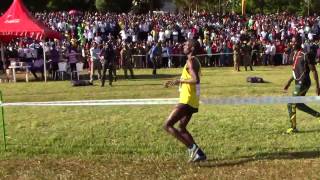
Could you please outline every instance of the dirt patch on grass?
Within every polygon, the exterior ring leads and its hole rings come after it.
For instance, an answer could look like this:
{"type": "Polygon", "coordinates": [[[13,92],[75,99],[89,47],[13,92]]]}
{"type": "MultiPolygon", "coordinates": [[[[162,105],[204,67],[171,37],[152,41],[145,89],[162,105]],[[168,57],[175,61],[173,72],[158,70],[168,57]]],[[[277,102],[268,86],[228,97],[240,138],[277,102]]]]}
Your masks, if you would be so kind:
{"type": "Polygon", "coordinates": [[[0,161],[0,176],[4,179],[146,179],[144,178],[153,179],[218,179],[307,179],[320,179],[320,158],[310,159],[261,160],[253,161],[239,160],[209,161],[198,164],[188,164],[184,161],[177,161],[161,159],[127,159],[105,158],[90,160],[85,160],[74,158],[34,158],[30,159],[9,159],[0,161]]]}

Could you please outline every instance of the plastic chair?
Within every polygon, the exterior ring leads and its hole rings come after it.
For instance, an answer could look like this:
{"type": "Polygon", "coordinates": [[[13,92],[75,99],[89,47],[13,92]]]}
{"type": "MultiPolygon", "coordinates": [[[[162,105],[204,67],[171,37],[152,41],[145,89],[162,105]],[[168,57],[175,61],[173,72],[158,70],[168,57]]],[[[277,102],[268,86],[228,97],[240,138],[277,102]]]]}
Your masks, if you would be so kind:
{"type": "Polygon", "coordinates": [[[10,61],[10,66],[16,66],[17,64],[17,62],[15,61],[10,61]]]}
{"type": "Polygon", "coordinates": [[[65,62],[59,62],[58,65],[58,71],[57,71],[59,75],[59,78],[60,76],[63,81],[64,79],[64,73],[68,72],[67,71],[67,63],[65,62]]]}
{"type": "Polygon", "coordinates": [[[76,63],[76,71],[71,72],[71,79],[72,81],[72,77],[74,73],[77,73],[77,79],[80,80],[80,73],[83,71],[84,63],[80,62],[78,63],[76,63]]]}

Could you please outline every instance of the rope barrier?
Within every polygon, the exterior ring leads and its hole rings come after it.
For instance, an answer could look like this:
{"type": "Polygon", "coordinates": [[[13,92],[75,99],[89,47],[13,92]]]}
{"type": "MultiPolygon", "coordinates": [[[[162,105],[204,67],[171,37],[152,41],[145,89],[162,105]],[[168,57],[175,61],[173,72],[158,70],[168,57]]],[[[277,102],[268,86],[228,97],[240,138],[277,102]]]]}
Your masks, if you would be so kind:
{"type": "MultiPolygon", "coordinates": [[[[0,102],[1,107],[10,106],[114,106],[137,105],[164,105],[177,104],[180,100],[177,98],[157,98],[155,99],[126,99],[104,100],[94,100],[72,101],[62,101],[40,102],[22,102],[6,103],[0,102]]],[[[320,103],[320,96],[298,96],[294,97],[290,96],[266,96],[264,97],[239,97],[217,98],[202,98],[200,101],[201,104],[214,105],[246,105],[253,104],[257,105],[270,104],[277,104],[300,103],[320,103]]]]}

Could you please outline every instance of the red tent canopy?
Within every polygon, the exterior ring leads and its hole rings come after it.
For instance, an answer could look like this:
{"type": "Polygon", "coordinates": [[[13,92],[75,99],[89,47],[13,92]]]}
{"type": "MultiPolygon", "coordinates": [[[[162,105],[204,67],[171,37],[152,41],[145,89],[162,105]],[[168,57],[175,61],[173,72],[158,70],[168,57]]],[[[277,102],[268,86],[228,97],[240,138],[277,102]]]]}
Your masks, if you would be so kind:
{"type": "Polygon", "coordinates": [[[61,34],[56,31],[50,29],[40,22],[33,17],[26,8],[23,3],[22,0],[14,0],[10,7],[9,8],[3,15],[0,19],[0,40],[3,36],[12,37],[29,37],[34,39],[41,40],[44,38],[52,38],[61,39],[61,34]]]}

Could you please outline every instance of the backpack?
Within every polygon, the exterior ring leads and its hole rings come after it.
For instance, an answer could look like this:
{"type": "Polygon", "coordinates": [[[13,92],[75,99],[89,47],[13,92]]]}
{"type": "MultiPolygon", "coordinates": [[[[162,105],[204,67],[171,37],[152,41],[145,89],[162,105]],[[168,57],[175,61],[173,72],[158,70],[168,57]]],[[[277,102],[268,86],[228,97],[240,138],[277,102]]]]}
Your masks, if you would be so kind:
{"type": "Polygon", "coordinates": [[[252,83],[263,83],[266,82],[262,79],[264,78],[258,77],[247,77],[247,82],[252,83]]]}
{"type": "Polygon", "coordinates": [[[87,80],[76,80],[78,81],[74,81],[70,82],[73,84],[71,85],[75,87],[78,86],[88,86],[93,85],[93,83],[87,80]]]}

